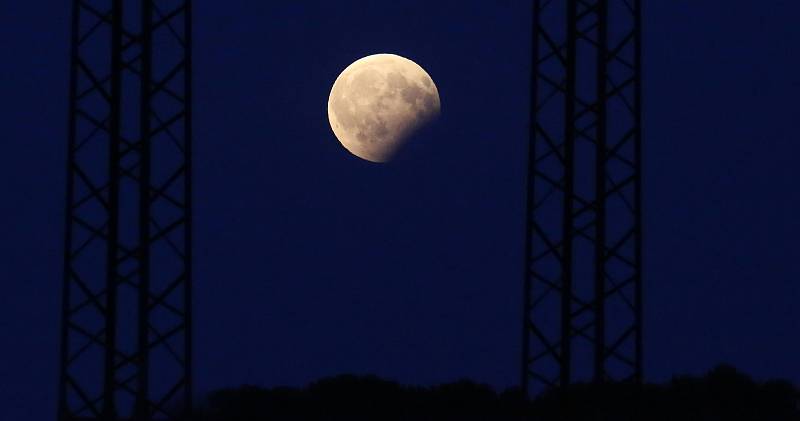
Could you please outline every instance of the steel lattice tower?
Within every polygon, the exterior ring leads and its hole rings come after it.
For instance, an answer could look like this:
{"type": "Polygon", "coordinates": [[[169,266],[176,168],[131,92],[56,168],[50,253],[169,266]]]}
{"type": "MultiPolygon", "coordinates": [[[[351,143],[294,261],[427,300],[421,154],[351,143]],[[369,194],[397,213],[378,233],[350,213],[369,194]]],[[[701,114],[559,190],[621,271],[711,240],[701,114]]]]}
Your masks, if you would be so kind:
{"type": "Polygon", "coordinates": [[[191,345],[191,0],[73,0],[65,252],[64,262],[61,367],[58,420],[183,420],[192,402],[191,345]]]}
{"type": "Polygon", "coordinates": [[[641,88],[641,0],[535,0],[533,9],[531,111],[529,156],[522,373],[521,384],[525,395],[578,380],[609,381],[641,381],[642,369],[641,88]]]}

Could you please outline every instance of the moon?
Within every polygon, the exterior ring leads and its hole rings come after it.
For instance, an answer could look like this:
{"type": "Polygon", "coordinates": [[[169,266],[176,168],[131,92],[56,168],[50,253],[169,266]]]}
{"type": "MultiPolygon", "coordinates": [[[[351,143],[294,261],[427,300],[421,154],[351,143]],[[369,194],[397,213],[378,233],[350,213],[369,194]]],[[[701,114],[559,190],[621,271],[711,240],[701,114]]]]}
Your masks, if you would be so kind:
{"type": "Polygon", "coordinates": [[[427,72],[412,60],[393,54],[375,54],[357,60],[344,69],[333,84],[328,101],[328,117],[333,132],[342,145],[351,153],[363,159],[378,163],[390,161],[396,153],[416,131],[435,119],[440,114],[440,100],[437,87],[427,72]]]}

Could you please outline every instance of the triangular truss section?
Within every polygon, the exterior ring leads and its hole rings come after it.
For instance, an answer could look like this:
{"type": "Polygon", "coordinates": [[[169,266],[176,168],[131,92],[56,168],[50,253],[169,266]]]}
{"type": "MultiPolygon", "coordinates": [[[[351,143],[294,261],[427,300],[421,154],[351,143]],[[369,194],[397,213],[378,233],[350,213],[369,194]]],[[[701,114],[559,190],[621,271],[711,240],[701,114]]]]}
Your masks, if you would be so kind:
{"type": "Polygon", "coordinates": [[[184,420],[192,406],[191,341],[191,0],[73,0],[70,106],[64,270],[60,391],[58,416],[61,421],[90,420],[184,420]]]}
{"type": "Polygon", "coordinates": [[[525,267],[523,341],[521,385],[527,395],[576,381],[640,381],[642,376],[641,151],[641,0],[533,0],[531,114],[525,267]]]}

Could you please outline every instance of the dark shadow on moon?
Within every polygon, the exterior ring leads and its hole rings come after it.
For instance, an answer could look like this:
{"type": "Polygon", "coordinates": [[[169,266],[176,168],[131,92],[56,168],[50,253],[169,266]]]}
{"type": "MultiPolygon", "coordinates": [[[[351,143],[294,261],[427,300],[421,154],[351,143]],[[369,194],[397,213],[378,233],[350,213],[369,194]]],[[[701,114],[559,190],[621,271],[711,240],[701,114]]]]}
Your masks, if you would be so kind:
{"type": "MultiPolygon", "coordinates": [[[[339,140],[352,153],[367,160],[385,161],[391,158],[404,143],[419,129],[433,120],[438,114],[438,94],[429,76],[420,67],[421,76],[418,81],[391,67],[408,65],[403,62],[388,61],[380,58],[374,64],[364,63],[362,68],[354,68],[341,74],[331,91],[330,102],[331,123],[339,140]],[[388,70],[382,73],[379,66],[388,66],[388,70]]],[[[398,57],[389,60],[408,60],[398,57]]]]}

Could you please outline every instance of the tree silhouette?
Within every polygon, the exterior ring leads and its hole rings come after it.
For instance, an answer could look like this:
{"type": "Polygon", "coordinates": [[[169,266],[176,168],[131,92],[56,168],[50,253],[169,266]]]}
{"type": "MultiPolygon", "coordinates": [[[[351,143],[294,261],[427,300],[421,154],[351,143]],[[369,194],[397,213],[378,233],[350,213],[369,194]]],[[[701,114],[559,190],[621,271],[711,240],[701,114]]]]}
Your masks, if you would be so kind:
{"type": "Polygon", "coordinates": [[[776,380],[759,383],[730,366],[720,365],[703,377],[679,376],[664,384],[647,384],[639,386],[627,383],[577,384],[552,390],[531,401],[524,400],[519,389],[514,388],[498,393],[487,385],[465,380],[429,387],[407,386],[373,376],[342,375],[318,380],[303,388],[278,387],[264,388],[248,386],[211,392],[196,411],[195,421],[365,420],[395,421],[502,420],[581,421],[637,421],[704,421],[709,420],[800,421],[800,392],[788,381],[776,380]]]}

